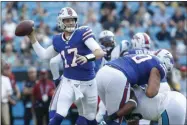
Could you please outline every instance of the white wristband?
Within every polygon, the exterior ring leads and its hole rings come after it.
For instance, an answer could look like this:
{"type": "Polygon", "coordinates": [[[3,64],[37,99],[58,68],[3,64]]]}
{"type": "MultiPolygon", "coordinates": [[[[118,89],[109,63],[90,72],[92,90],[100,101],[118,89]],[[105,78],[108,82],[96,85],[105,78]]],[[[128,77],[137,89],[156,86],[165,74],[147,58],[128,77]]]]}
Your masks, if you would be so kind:
{"type": "Polygon", "coordinates": [[[86,59],[89,61],[94,61],[96,58],[94,54],[87,54],[89,55],[85,55],[86,59]]]}
{"type": "Polygon", "coordinates": [[[135,100],[131,99],[129,99],[129,101],[134,102],[137,108],[137,102],[135,100]]]}

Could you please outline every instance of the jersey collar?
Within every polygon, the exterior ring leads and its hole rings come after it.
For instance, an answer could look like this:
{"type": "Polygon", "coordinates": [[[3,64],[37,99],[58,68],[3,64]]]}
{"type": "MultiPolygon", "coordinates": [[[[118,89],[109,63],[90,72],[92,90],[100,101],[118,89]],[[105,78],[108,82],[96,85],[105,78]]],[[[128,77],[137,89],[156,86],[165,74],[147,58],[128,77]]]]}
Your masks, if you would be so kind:
{"type": "Polygon", "coordinates": [[[65,38],[65,36],[64,31],[61,35],[62,40],[66,42],[67,43],[70,41],[76,30],[71,34],[71,35],[68,40],[65,38]]]}

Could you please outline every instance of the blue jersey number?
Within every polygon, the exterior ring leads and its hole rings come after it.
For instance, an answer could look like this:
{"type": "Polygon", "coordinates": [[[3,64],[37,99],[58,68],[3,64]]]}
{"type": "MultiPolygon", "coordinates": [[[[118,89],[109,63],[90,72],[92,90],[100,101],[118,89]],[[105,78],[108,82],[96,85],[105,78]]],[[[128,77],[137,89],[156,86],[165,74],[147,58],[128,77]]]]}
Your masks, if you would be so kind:
{"type": "Polygon", "coordinates": [[[70,66],[73,67],[77,66],[76,60],[76,56],[78,52],[77,48],[70,48],[72,49],[68,49],[67,52],[69,54],[73,53],[73,57],[72,62],[69,66],[67,63],[67,60],[66,59],[64,49],[61,53],[62,57],[63,55],[65,66],[65,68],[69,68],[70,66]]]}
{"type": "Polygon", "coordinates": [[[137,55],[131,58],[138,64],[147,60],[153,59],[152,58],[152,56],[148,55],[137,55]]]}

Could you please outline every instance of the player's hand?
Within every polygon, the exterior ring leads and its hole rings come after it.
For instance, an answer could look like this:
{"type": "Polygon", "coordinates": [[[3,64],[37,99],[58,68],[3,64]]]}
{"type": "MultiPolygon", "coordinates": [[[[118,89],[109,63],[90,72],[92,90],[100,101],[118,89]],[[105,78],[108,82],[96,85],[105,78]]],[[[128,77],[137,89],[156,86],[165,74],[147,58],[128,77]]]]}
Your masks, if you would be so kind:
{"type": "Polygon", "coordinates": [[[76,58],[77,56],[76,63],[77,63],[81,65],[82,65],[88,62],[87,58],[84,56],[78,55],[77,53],[76,58]]]}
{"type": "Polygon", "coordinates": [[[35,35],[35,29],[33,27],[33,31],[28,35],[27,35],[33,45],[36,41],[37,41],[35,35]]]}
{"type": "Polygon", "coordinates": [[[61,78],[60,76],[58,79],[54,80],[54,84],[55,82],[56,87],[60,84],[61,78]]]}
{"type": "Polygon", "coordinates": [[[134,121],[139,120],[143,118],[141,114],[135,113],[131,114],[130,114],[126,116],[125,115],[125,119],[128,121],[134,121]]]}

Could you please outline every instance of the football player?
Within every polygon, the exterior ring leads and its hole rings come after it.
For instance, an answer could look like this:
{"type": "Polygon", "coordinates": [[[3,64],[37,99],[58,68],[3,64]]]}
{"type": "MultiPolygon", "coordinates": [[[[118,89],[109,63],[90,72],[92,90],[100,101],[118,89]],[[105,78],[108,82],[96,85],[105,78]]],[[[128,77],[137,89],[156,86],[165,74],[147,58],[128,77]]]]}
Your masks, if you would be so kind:
{"type": "MultiPolygon", "coordinates": [[[[114,34],[110,31],[109,30],[105,30],[101,32],[99,36],[99,42],[101,46],[107,53],[104,57],[95,61],[96,63],[96,68],[95,66],[96,73],[100,67],[101,67],[111,59],[111,55],[115,55],[117,49],[115,49],[116,48],[116,43],[114,38],[114,34]],[[114,48],[115,50],[115,52],[113,52],[114,48]],[[111,54],[112,53],[114,54],[111,54]]],[[[52,58],[50,61],[50,68],[53,76],[53,80],[54,80],[56,84],[58,84],[62,77],[62,76],[59,75],[59,64],[61,61],[61,57],[59,53],[57,56],[52,58]]],[[[50,110],[56,109],[57,97],[58,96],[54,96],[53,100],[50,107],[50,110]]],[[[100,112],[103,113],[102,109],[106,110],[105,109],[104,105],[101,100],[99,104],[99,106],[100,112]]],[[[99,113],[97,113],[96,119],[101,119],[102,117],[103,116],[99,113]]],[[[59,93],[61,86],[62,85],[60,85],[57,90],[56,94],[59,93]]],[[[121,47],[120,47],[122,51],[122,46],[128,48],[125,46],[120,44],[121,47]]],[[[99,120],[98,120],[96,121],[101,121],[99,120]]],[[[78,119],[79,120],[80,116],[78,119]]],[[[124,42],[126,42],[125,40],[124,42]]]]}
{"type": "MultiPolygon", "coordinates": [[[[152,41],[149,36],[150,35],[146,35],[148,34],[141,32],[143,33],[136,33],[131,40],[132,48],[133,49],[131,49],[127,52],[126,52],[122,55],[131,54],[155,54],[155,50],[154,52],[151,48],[152,41]]],[[[167,81],[165,77],[161,82],[159,92],[169,91],[171,90],[169,84],[168,85],[167,81]]],[[[148,124],[149,122],[150,121],[142,120],[140,121],[140,125],[141,123],[144,124],[148,124]]]]}
{"type": "Polygon", "coordinates": [[[67,115],[69,109],[72,103],[75,102],[78,108],[79,115],[82,119],[76,122],[77,125],[97,125],[95,118],[97,107],[97,86],[95,78],[94,63],[93,61],[103,57],[105,53],[98,44],[95,40],[94,36],[91,29],[87,26],[79,27],[78,29],[77,22],[78,18],[77,14],[73,9],[69,7],[61,8],[57,18],[57,22],[58,28],[63,32],[53,37],[53,44],[46,49],[43,48],[38,42],[35,36],[35,32],[34,31],[28,36],[30,39],[35,52],[42,59],[50,59],[58,54],[59,54],[63,62],[64,69],[63,72],[63,77],[61,81],[64,84],[60,84],[55,95],[59,97],[58,98],[56,108],[52,111],[49,112],[51,117],[49,125],[60,125],[62,121],[67,115]]]}
{"type": "MultiPolygon", "coordinates": [[[[145,33],[136,33],[131,40],[131,47],[128,41],[127,40],[123,40],[119,45],[114,48],[112,52],[113,52],[111,56],[111,59],[115,59],[120,57],[121,56],[127,55],[130,54],[153,54],[156,52],[151,50],[151,46],[152,42],[149,36],[145,33]]],[[[162,83],[160,87],[159,92],[168,91],[170,91],[171,90],[166,80],[166,78],[165,78],[160,82],[162,83]]],[[[99,106],[99,113],[97,113],[97,118],[96,116],[97,121],[100,121],[102,117],[105,113],[104,110],[105,108],[103,104],[102,104],[100,105],[99,106]]],[[[141,119],[141,122],[146,122],[147,124],[147,121],[142,121],[141,119]]]]}
{"type": "Polygon", "coordinates": [[[108,30],[106,30],[102,31],[99,35],[99,43],[102,48],[107,54],[102,58],[95,61],[96,67],[95,65],[95,70],[96,72],[106,63],[111,59],[111,53],[114,48],[116,45],[116,43],[113,32],[112,32],[108,30]]]}
{"type": "Polygon", "coordinates": [[[102,48],[107,54],[101,59],[96,60],[96,72],[105,64],[109,61],[117,58],[129,49],[130,45],[130,43],[126,40],[121,41],[117,46],[117,42],[115,41],[115,37],[114,33],[108,30],[105,30],[101,32],[99,36],[99,42],[102,48]]]}
{"type": "MultiPolygon", "coordinates": [[[[158,122],[159,125],[184,125],[185,121],[186,111],[186,100],[185,96],[178,92],[172,91],[168,91],[160,92],[153,98],[148,98],[145,94],[144,90],[142,88],[138,87],[133,87],[134,91],[137,101],[138,104],[136,109],[129,115],[127,119],[130,120],[136,119],[135,120],[143,118],[144,119],[153,121],[158,122]]],[[[139,123],[137,122],[132,122],[129,124],[136,125],[135,123],[139,123]]]]}
{"type": "Polygon", "coordinates": [[[146,84],[148,84],[146,91],[146,96],[150,98],[152,98],[157,95],[160,85],[160,81],[165,77],[166,73],[172,69],[173,65],[173,58],[171,54],[171,53],[166,50],[160,50],[161,54],[158,54],[157,57],[150,55],[141,54],[137,55],[128,55],[109,62],[104,67],[99,70],[96,76],[98,87],[98,93],[101,99],[105,105],[107,110],[108,116],[105,122],[108,124],[114,120],[118,123],[120,123],[122,119],[119,119],[130,112],[119,113],[123,108],[124,104],[129,100],[130,92],[130,86],[138,85],[138,86],[146,84]]]}
{"type": "MultiPolygon", "coordinates": [[[[132,46],[131,50],[129,46],[127,49],[129,48],[129,50],[128,51],[124,51],[124,53],[119,54],[115,54],[116,56],[116,58],[122,56],[130,54],[149,54],[154,55],[156,51],[154,51],[151,49],[152,41],[149,36],[150,35],[146,35],[148,34],[141,32],[143,33],[136,33],[131,40],[131,46],[132,46]]],[[[162,83],[161,86],[163,87],[160,87],[159,92],[168,91],[170,91],[171,90],[167,82],[166,78],[165,78],[160,82],[162,83]]]]}
{"type": "MultiPolygon", "coordinates": [[[[96,66],[95,68],[96,72],[102,67],[109,61],[117,58],[122,54],[127,51],[130,46],[130,43],[126,40],[121,41],[118,45],[116,44],[115,37],[114,33],[108,30],[105,30],[101,32],[99,36],[99,42],[104,51],[108,52],[107,53],[104,58],[94,61],[96,62],[96,66]]],[[[100,100],[99,104],[98,108],[99,106],[98,114],[97,112],[96,119],[98,123],[102,120],[102,119],[105,114],[106,109],[102,101],[103,100],[100,100]]]]}

